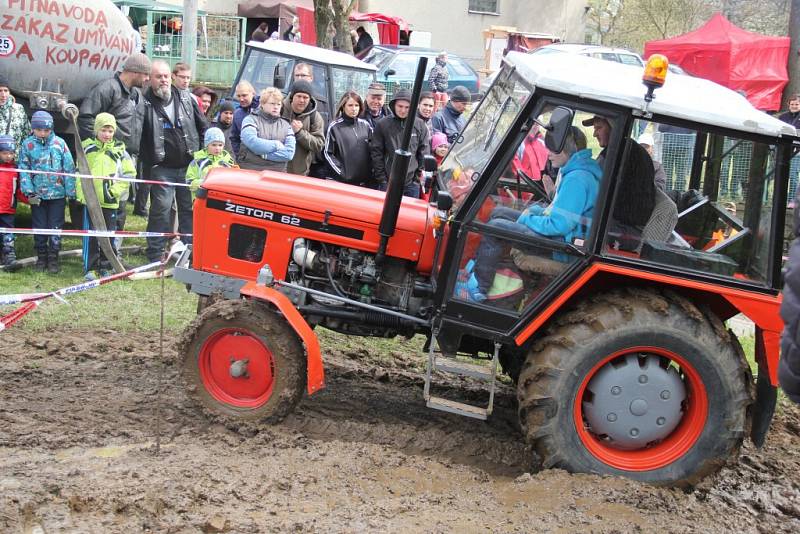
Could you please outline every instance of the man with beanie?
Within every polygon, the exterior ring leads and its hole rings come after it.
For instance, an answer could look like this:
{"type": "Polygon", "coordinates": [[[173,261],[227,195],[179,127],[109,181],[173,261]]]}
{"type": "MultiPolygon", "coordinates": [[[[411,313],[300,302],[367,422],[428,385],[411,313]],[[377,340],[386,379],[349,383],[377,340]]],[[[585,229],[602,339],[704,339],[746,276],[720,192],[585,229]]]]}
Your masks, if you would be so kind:
{"type": "Polygon", "coordinates": [[[311,164],[324,145],[325,135],[324,121],[317,109],[317,103],[313,96],[313,89],[311,83],[301,79],[294,82],[290,93],[283,102],[281,116],[290,123],[295,136],[296,143],[294,157],[287,165],[287,172],[300,175],[308,175],[311,164]]]}
{"type": "Polygon", "coordinates": [[[372,129],[374,130],[378,122],[385,117],[391,116],[391,111],[385,104],[386,94],[386,90],[384,85],[378,82],[374,82],[369,85],[365,99],[365,108],[360,117],[367,121],[372,129]]]}
{"type": "Polygon", "coordinates": [[[196,192],[211,169],[217,167],[231,167],[235,164],[230,153],[225,150],[224,146],[225,140],[223,132],[219,128],[211,127],[205,132],[204,139],[204,148],[194,154],[194,159],[187,169],[186,178],[187,183],[190,183],[192,192],[196,192]]]}
{"type": "MultiPolygon", "coordinates": [[[[395,152],[402,142],[402,133],[410,111],[411,95],[407,89],[399,89],[388,105],[393,115],[380,120],[374,130],[370,148],[374,180],[378,183],[379,189],[386,190],[395,152]]],[[[414,124],[408,150],[415,157],[409,164],[404,183],[404,195],[419,199],[420,191],[419,177],[424,167],[424,156],[429,154],[430,143],[427,128],[419,117],[412,117],[414,124]]]]}
{"type": "MultiPolygon", "coordinates": [[[[53,133],[53,117],[45,111],[35,111],[30,122],[34,134],[26,138],[20,147],[18,167],[23,170],[20,174],[20,188],[23,194],[28,197],[31,207],[32,225],[33,229],[62,229],[64,224],[66,199],[74,199],[76,195],[76,186],[74,177],[57,174],[29,173],[24,170],[44,171],[48,173],[75,173],[75,168],[73,158],[64,140],[53,133]]],[[[39,271],[47,270],[51,275],[60,272],[59,253],[61,246],[61,237],[57,235],[34,235],[34,242],[37,253],[37,260],[34,268],[39,271]]]]}
{"type": "Polygon", "coordinates": [[[228,100],[223,100],[219,108],[217,120],[211,124],[211,126],[219,129],[223,132],[225,140],[225,150],[233,156],[234,155],[231,143],[230,136],[232,131],[232,127],[235,108],[232,102],[228,100]]]}
{"type": "MultiPolygon", "coordinates": [[[[150,179],[166,183],[162,185],[151,185],[150,198],[151,202],[147,227],[147,232],[170,232],[170,214],[173,201],[177,201],[178,211],[178,232],[184,234],[192,234],[192,203],[191,192],[185,187],[175,188],[168,183],[185,183],[186,170],[194,155],[200,148],[200,141],[207,128],[206,120],[190,93],[172,86],[169,65],[162,61],[153,61],[149,85],[143,96],[143,115],[142,138],[140,154],[144,163],[151,168],[150,179]]],[[[147,255],[149,262],[161,260],[167,240],[164,236],[147,238],[147,255]]],[[[183,235],[182,240],[191,242],[191,238],[183,235]]]]}
{"type": "Polygon", "coordinates": [[[447,136],[447,142],[451,144],[455,143],[459,133],[464,129],[464,119],[461,115],[467,107],[471,100],[471,96],[468,89],[462,85],[456,85],[450,95],[450,101],[441,109],[435,114],[431,120],[431,127],[434,132],[441,132],[447,136]]]}
{"type": "Polygon", "coordinates": [[[10,92],[10,81],[4,73],[0,73],[0,135],[8,135],[12,137],[16,145],[19,146],[23,139],[29,135],[30,131],[30,125],[28,118],[22,105],[16,102],[13,96],[10,92]]]}
{"type": "MultiPolygon", "coordinates": [[[[82,143],[91,174],[98,177],[132,178],[136,176],[135,165],[123,142],[115,139],[117,124],[114,116],[108,113],[98,113],[94,123],[94,136],[86,139],[82,143]]],[[[117,214],[123,195],[127,193],[129,183],[121,180],[93,180],[94,189],[99,202],[107,230],[114,230],[117,226],[117,214]]],[[[99,248],[96,238],[89,238],[87,255],[83,258],[88,279],[96,279],[112,269],[110,261],[99,248]]],[[[77,201],[85,205],[86,201],[81,180],[76,180],[77,201]]],[[[88,214],[84,218],[87,229],[94,229],[88,214]]],[[[111,240],[112,251],[117,254],[115,240],[111,240]]]]}

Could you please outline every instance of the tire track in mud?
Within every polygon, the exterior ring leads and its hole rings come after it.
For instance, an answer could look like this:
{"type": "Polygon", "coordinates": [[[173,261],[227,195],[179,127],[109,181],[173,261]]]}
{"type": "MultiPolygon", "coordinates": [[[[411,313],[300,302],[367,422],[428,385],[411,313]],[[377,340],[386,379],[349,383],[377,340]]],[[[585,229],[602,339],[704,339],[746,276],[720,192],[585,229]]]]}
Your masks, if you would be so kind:
{"type": "MultiPolygon", "coordinates": [[[[158,363],[158,340],[144,334],[119,334],[103,331],[58,331],[45,343],[35,335],[0,334],[0,532],[20,532],[38,523],[55,531],[156,532],[213,531],[219,525],[232,532],[293,531],[447,531],[485,528],[502,532],[559,531],[768,532],[800,532],[800,409],[782,405],[763,450],[745,444],[741,458],[690,492],[650,487],[624,480],[546,470],[539,472],[518,431],[513,387],[499,387],[495,412],[487,423],[431,410],[422,401],[422,356],[380,360],[363,351],[326,353],[327,389],[302,400],[297,410],[278,426],[252,425],[238,431],[206,420],[180,390],[173,344],[168,345],[165,364],[158,363]],[[162,369],[163,447],[159,457],[152,450],[156,385],[162,369]]],[[[477,381],[442,377],[444,392],[476,403],[483,400],[477,381]]]]}

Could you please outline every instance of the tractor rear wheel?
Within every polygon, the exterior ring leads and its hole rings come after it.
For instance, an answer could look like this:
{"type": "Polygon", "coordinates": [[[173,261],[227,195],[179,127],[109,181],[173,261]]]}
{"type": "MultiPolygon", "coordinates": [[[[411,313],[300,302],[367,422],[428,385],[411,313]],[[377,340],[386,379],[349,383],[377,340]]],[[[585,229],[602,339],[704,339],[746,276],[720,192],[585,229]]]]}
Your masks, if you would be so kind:
{"type": "Polygon", "coordinates": [[[686,299],[674,293],[632,289],[597,295],[556,320],[545,336],[536,342],[525,360],[518,383],[520,425],[547,467],[559,467],[570,471],[619,475],[654,484],[688,486],[719,469],[739,448],[749,428],[748,408],[753,403],[753,383],[750,370],[738,341],[711,312],[703,312],[686,299]]]}
{"type": "Polygon", "coordinates": [[[277,423],[292,411],[301,398],[306,382],[306,365],[303,347],[284,318],[256,301],[223,300],[205,308],[192,322],[183,335],[178,353],[182,360],[182,374],[189,396],[212,418],[230,422],[253,421],[277,423]]]}

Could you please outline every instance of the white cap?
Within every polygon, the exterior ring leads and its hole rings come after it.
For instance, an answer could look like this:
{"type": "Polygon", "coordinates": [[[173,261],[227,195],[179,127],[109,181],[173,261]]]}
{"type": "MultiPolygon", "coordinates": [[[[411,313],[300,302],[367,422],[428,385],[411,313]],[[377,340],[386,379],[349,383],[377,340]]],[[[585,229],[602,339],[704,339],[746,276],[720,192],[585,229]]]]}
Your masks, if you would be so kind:
{"type": "Polygon", "coordinates": [[[639,137],[637,142],[641,145],[655,146],[654,145],[654,138],[652,134],[648,133],[644,133],[639,136],[639,137]]]}

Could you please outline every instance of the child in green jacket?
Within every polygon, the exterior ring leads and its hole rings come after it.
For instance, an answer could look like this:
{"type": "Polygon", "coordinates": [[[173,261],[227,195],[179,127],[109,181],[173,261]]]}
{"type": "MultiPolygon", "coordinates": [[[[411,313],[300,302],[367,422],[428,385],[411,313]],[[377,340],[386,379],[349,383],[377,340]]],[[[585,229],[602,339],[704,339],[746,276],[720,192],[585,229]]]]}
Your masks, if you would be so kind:
{"type": "Polygon", "coordinates": [[[206,130],[204,138],[204,149],[194,153],[194,160],[189,164],[186,175],[186,179],[187,183],[191,184],[191,190],[195,193],[204,180],[211,169],[217,167],[234,167],[234,162],[232,156],[224,149],[225,139],[224,134],[221,129],[213,127],[206,130]]]}
{"type": "MultiPolygon", "coordinates": [[[[115,117],[108,113],[100,113],[95,117],[94,128],[95,137],[84,140],[82,144],[85,152],[91,175],[99,177],[108,177],[135,178],[136,174],[135,166],[122,141],[115,140],[116,122],[115,117]]],[[[106,180],[94,179],[93,185],[100,204],[107,229],[113,231],[117,228],[116,220],[120,199],[129,186],[129,182],[118,180],[106,180]]],[[[104,271],[111,271],[111,263],[100,250],[96,238],[88,238],[88,258],[84,257],[88,272],[87,277],[92,279],[104,275],[104,271]]],[[[80,203],[86,204],[82,183],[77,180],[77,198],[80,203]]],[[[115,254],[118,253],[111,238],[111,244],[115,254]]],[[[87,216],[88,227],[92,228],[91,222],[87,216]]]]}

